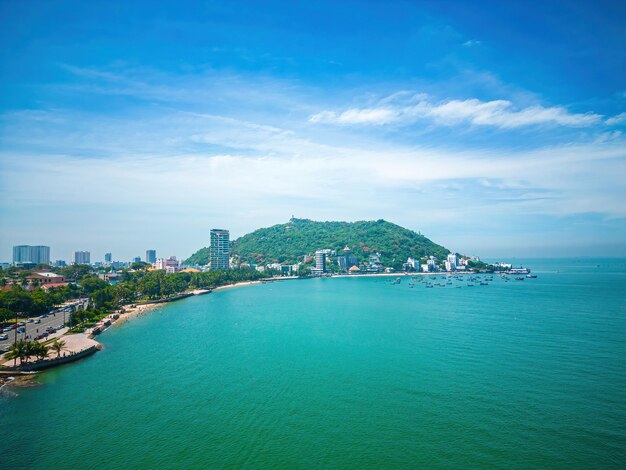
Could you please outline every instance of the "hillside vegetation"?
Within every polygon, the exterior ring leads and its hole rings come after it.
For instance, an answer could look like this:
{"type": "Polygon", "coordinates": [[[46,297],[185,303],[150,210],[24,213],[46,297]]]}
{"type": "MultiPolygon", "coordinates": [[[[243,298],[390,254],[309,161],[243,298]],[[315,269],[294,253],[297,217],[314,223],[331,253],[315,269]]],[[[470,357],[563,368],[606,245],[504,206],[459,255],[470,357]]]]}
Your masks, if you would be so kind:
{"type": "MultiPolygon", "coordinates": [[[[241,261],[259,264],[278,262],[294,263],[302,260],[304,255],[312,254],[319,249],[335,249],[339,255],[346,245],[351,249],[353,255],[364,261],[373,253],[380,252],[382,263],[387,266],[400,267],[408,257],[419,257],[432,255],[442,260],[450,251],[413,231],[383,220],[350,222],[319,222],[306,219],[291,219],[288,223],[275,225],[271,227],[259,229],[231,242],[231,253],[239,256],[241,261]]],[[[209,255],[208,248],[203,248],[186,260],[185,264],[207,264],[209,255]]]]}

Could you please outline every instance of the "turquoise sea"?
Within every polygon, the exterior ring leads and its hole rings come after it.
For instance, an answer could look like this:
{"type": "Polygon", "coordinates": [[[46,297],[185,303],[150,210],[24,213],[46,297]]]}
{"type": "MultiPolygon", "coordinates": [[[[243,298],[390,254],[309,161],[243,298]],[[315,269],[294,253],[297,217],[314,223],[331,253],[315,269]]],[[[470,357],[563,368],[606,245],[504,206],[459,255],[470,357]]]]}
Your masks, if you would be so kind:
{"type": "Polygon", "coordinates": [[[390,278],[346,278],[299,280],[231,289],[180,301],[113,328],[99,337],[105,349],[86,360],[41,374],[41,386],[17,390],[19,397],[0,397],[0,468],[65,468],[523,468],[623,468],[626,464],[626,259],[526,260],[538,278],[506,282],[496,277],[488,286],[462,287],[410,288],[407,277],[398,285],[390,285],[390,278]]]}

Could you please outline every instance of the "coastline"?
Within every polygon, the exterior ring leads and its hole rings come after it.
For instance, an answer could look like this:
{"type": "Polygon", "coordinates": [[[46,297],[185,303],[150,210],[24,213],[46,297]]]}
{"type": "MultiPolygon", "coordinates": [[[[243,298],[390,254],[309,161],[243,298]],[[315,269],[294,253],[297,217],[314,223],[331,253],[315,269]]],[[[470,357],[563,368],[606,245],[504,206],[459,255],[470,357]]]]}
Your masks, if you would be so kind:
{"type": "Polygon", "coordinates": [[[477,274],[471,271],[467,272],[459,271],[452,272],[442,271],[440,272],[413,272],[409,273],[405,272],[393,273],[374,273],[352,274],[340,274],[329,276],[331,278],[348,278],[371,277],[404,277],[427,276],[437,276],[458,275],[477,274]]]}
{"type": "MultiPolygon", "coordinates": [[[[120,310],[116,310],[100,320],[97,324],[92,327],[85,330],[84,333],[72,334],[64,333],[55,339],[59,341],[65,341],[74,346],[74,342],[80,337],[84,337],[97,345],[97,349],[101,349],[102,345],[95,339],[101,334],[108,330],[115,325],[120,325],[134,318],[147,314],[161,306],[170,302],[166,302],[158,301],[133,304],[123,306],[124,313],[120,313],[120,310]],[[99,330],[95,335],[93,331],[97,329],[99,330]]],[[[301,279],[297,277],[278,277],[252,281],[246,281],[220,286],[211,290],[197,289],[191,292],[192,295],[202,295],[211,292],[221,291],[236,288],[282,281],[301,279]]],[[[365,273],[363,274],[340,274],[328,276],[328,278],[393,277],[402,277],[440,275],[445,275],[451,273],[365,273]]],[[[76,347],[69,347],[63,350],[71,354],[79,354],[83,352],[82,345],[76,347]]],[[[9,362],[3,361],[3,366],[9,362]]],[[[469,274],[467,273],[455,273],[458,274],[469,274]]],[[[15,371],[16,375],[21,372],[15,371]]],[[[16,381],[15,385],[20,382],[16,381]]],[[[186,298],[186,296],[180,298],[186,298]]]]}
{"type": "Polygon", "coordinates": [[[236,283],[217,287],[213,289],[212,288],[212,292],[229,289],[233,288],[246,286],[259,284],[263,284],[265,282],[261,281],[244,281],[242,282],[236,283]]]}
{"type": "Polygon", "coordinates": [[[135,305],[135,307],[129,307],[127,306],[123,307],[125,313],[119,314],[119,318],[115,320],[112,319],[112,314],[104,318],[110,318],[112,322],[111,326],[121,324],[131,319],[145,314],[155,309],[160,306],[165,305],[162,303],[147,303],[145,304],[135,305]]]}

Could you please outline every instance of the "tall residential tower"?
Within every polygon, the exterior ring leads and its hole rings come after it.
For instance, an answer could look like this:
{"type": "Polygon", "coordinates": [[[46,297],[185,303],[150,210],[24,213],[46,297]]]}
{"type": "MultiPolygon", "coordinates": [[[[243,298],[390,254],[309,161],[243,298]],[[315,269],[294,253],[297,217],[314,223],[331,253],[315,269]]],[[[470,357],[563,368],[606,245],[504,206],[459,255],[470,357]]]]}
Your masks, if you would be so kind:
{"type": "Polygon", "coordinates": [[[212,229],[210,232],[210,261],[211,269],[229,269],[229,231],[222,229],[212,229]]]}
{"type": "Polygon", "coordinates": [[[150,249],[146,251],[146,256],[145,261],[148,263],[152,264],[156,263],[157,258],[156,257],[156,250],[150,249]]]}
{"type": "Polygon", "coordinates": [[[50,264],[50,247],[46,246],[40,246],[21,245],[13,247],[13,264],[21,263],[50,264]]]}
{"type": "Polygon", "coordinates": [[[76,251],[74,254],[74,264],[84,264],[89,265],[90,263],[90,252],[88,251],[76,251]]]}

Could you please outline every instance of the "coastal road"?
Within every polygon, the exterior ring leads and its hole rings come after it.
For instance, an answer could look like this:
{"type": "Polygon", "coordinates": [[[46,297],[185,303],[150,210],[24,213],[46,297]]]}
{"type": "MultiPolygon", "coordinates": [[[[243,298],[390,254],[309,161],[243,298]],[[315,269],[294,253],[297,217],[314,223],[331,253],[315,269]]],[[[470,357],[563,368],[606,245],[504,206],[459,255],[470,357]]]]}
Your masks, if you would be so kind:
{"type": "MultiPolygon", "coordinates": [[[[69,322],[69,307],[68,310],[65,314],[62,312],[49,313],[45,318],[35,317],[30,318],[26,323],[24,327],[26,332],[22,333],[17,333],[17,339],[23,339],[28,336],[30,340],[33,339],[41,333],[46,331],[47,327],[52,327],[56,329],[65,322],[69,322]],[[38,321],[41,323],[34,323],[38,321]]],[[[15,330],[11,330],[7,332],[2,331],[0,334],[8,334],[8,339],[4,340],[0,340],[0,354],[7,347],[13,344],[15,340],[15,330]]],[[[85,303],[85,300],[72,302],[72,305],[77,306],[85,303]]]]}

